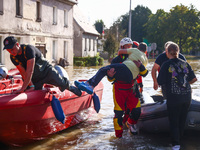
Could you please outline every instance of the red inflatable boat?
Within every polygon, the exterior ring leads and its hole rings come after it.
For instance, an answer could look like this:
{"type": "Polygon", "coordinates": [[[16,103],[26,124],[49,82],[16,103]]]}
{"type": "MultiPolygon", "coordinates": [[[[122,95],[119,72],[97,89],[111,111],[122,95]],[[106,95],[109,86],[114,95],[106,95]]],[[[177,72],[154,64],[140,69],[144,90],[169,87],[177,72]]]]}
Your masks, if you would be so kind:
{"type": "MultiPolygon", "coordinates": [[[[12,92],[21,86],[23,82],[22,82],[21,78],[14,77],[13,79],[1,80],[0,83],[0,142],[11,145],[18,146],[22,146],[35,141],[47,138],[51,134],[56,133],[63,130],[82,122],[88,118],[94,112],[94,104],[92,99],[92,95],[90,95],[84,92],[83,91],[82,96],[78,97],[71,92],[67,90],[62,92],[56,87],[46,85],[43,90],[37,90],[23,93],[19,94],[12,94],[12,92]],[[57,120],[53,111],[51,104],[52,99],[53,95],[59,100],[65,116],[64,124],[57,120]]],[[[93,89],[101,102],[103,91],[103,84],[100,82],[98,86],[93,89]]],[[[12,72],[9,73],[12,74],[12,72]]]]}

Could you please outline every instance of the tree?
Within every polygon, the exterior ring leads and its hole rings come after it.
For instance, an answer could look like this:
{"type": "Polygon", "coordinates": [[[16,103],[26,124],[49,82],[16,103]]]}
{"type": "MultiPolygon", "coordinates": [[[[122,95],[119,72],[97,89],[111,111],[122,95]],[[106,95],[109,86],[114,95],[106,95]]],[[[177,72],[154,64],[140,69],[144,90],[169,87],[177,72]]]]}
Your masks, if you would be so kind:
{"type": "Polygon", "coordinates": [[[188,48],[188,46],[191,41],[191,39],[193,39],[197,38],[196,32],[200,23],[198,13],[191,4],[191,7],[189,8],[181,4],[180,6],[176,6],[171,9],[168,17],[165,22],[168,27],[168,29],[166,33],[166,36],[175,42],[177,42],[180,48],[180,50],[181,52],[183,48],[188,48]]]}
{"type": "MultiPolygon", "coordinates": [[[[156,14],[152,14],[150,10],[146,7],[140,6],[138,5],[132,12],[132,34],[131,39],[140,42],[147,38],[150,43],[157,43],[157,50],[163,50],[165,42],[172,41],[176,42],[179,46],[181,52],[188,53],[193,50],[194,51],[200,50],[200,33],[200,19],[200,12],[194,8],[194,6],[187,7],[181,4],[176,6],[171,9],[169,13],[161,9],[156,12],[156,14]]],[[[128,30],[129,14],[127,13],[118,18],[113,24],[110,28],[107,33],[112,34],[118,42],[124,37],[128,36],[128,30]]]]}
{"type": "Polygon", "coordinates": [[[163,10],[159,10],[154,14],[150,15],[149,20],[145,26],[147,31],[147,33],[146,37],[151,43],[153,42],[157,43],[158,50],[159,49],[163,49],[163,47],[164,43],[168,41],[172,41],[176,42],[179,46],[181,51],[185,53],[189,53],[189,51],[194,49],[198,49],[199,45],[199,34],[196,33],[199,33],[200,22],[199,18],[200,14],[191,4],[191,7],[187,7],[182,5],[177,5],[171,9],[169,13],[164,12],[163,10]]]}
{"type": "MultiPolygon", "coordinates": [[[[149,19],[149,17],[152,13],[150,9],[146,7],[138,5],[135,9],[136,10],[132,10],[132,21],[131,26],[132,24],[131,29],[131,39],[134,40],[139,41],[137,42],[142,42],[144,37],[146,36],[146,30],[144,26],[148,21],[149,19]]],[[[127,37],[128,35],[128,29],[129,19],[129,15],[128,13],[124,15],[122,15],[121,28],[123,31],[124,29],[127,37]]]]}
{"type": "Polygon", "coordinates": [[[101,34],[102,34],[104,27],[105,26],[103,21],[102,20],[98,20],[94,22],[96,23],[94,25],[97,31],[101,34]]]}
{"type": "Polygon", "coordinates": [[[109,58],[111,58],[115,57],[115,54],[118,48],[118,42],[117,41],[112,34],[108,33],[106,40],[104,44],[104,51],[107,51],[109,55],[109,58]]]}
{"type": "Polygon", "coordinates": [[[122,30],[121,23],[121,17],[117,19],[110,28],[109,31],[109,33],[113,35],[117,41],[119,43],[121,39],[127,36],[125,33],[126,32],[123,28],[122,30]]]}
{"type": "Polygon", "coordinates": [[[135,8],[136,9],[132,11],[132,18],[131,37],[132,39],[138,41],[138,42],[142,42],[147,33],[144,25],[149,21],[149,17],[152,13],[150,9],[148,7],[140,6],[139,5],[135,8]]]}
{"type": "Polygon", "coordinates": [[[161,51],[162,51],[164,47],[163,46],[166,41],[169,41],[166,38],[165,33],[166,35],[165,31],[167,31],[167,26],[165,25],[165,21],[168,15],[168,13],[167,13],[162,9],[158,9],[160,10],[157,10],[156,14],[152,14],[149,16],[149,20],[148,21],[144,26],[146,29],[146,33],[147,33],[145,38],[148,39],[149,39],[150,44],[151,43],[156,43],[157,45],[157,49],[161,51]]]}

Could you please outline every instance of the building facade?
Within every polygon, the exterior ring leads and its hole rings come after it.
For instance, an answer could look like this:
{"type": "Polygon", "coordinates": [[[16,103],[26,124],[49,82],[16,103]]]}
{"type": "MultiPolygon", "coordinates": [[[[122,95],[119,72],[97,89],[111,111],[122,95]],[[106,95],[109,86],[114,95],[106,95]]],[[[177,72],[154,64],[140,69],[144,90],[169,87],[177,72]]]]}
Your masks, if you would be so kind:
{"type": "Polygon", "coordinates": [[[35,46],[40,49],[46,59],[50,62],[54,62],[58,63],[61,58],[66,59],[69,63],[69,65],[73,65],[74,32],[73,21],[73,5],[77,4],[77,0],[0,0],[0,20],[1,24],[0,29],[0,64],[5,66],[9,69],[14,68],[9,58],[10,57],[8,52],[3,50],[3,40],[8,36],[15,36],[20,44],[30,44],[35,46]]]}
{"type": "Polygon", "coordinates": [[[74,56],[79,57],[85,57],[92,56],[90,57],[96,56],[97,52],[97,42],[99,34],[93,25],[92,25],[88,22],[86,18],[78,7],[78,6],[75,5],[74,8],[74,14],[73,12],[74,18],[74,56]]]}

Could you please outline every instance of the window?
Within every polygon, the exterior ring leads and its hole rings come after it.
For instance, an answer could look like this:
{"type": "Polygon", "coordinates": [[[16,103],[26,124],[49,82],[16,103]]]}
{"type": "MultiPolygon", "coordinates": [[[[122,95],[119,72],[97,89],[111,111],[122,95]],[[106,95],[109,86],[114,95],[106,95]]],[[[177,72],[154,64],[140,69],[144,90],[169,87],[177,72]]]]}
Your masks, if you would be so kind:
{"type": "Polygon", "coordinates": [[[68,27],[68,11],[66,10],[64,10],[64,27],[68,27]]]}
{"type": "Polygon", "coordinates": [[[89,39],[89,52],[91,49],[91,39],[89,39]]]}
{"type": "Polygon", "coordinates": [[[82,38],[82,51],[85,51],[85,38],[82,38]]]}
{"type": "Polygon", "coordinates": [[[87,51],[87,38],[85,38],[85,51],[87,51]]]}
{"type": "Polygon", "coordinates": [[[67,59],[68,51],[68,42],[66,41],[64,41],[64,58],[67,59]]]}
{"type": "Polygon", "coordinates": [[[0,0],[0,15],[3,15],[3,0],[0,0]]]}
{"type": "MultiPolygon", "coordinates": [[[[0,44],[0,64],[2,64],[2,53],[3,51],[2,44],[0,44]]],[[[2,41],[2,37],[0,35],[0,43],[4,43],[2,41]]]]}
{"type": "Polygon", "coordinates": [[[37,1],[36,4],[36,20],[37,22],[41,22],[41,2],[37,1]]]}
{"type": "Polygon", "coordinates": [[[93,51],[95,51],[95,43],[96,45],[95,41],[96,42],[94,38],[93,43],[93,51]]]}
{"type": "Polygon", "coordinates": [[[21,44],[21,38],[19,37],[14,37],[16,38],[18,43],[21,44]]]}
{"type": "Polygon", "coordinates": [[[44,57],[45,58],[46,58],[46,54],[47,52],[46,48],[46,44],[36,43],[35,47],[39,49],[43,55],[44,57]]]}
{"type": "Polygon", "coordinates": [[[57,23],[57,7],[53,7],[53,25],[56,25],[57,23]]]}
{"type": "Polygon", "coordinates": [[[93,50],[94,52],[93,45],[93,39],[91,39],[91,50],[93,50]]]}
{"type": "Polygon", "coordinates": [[[56,52],[56,42],[57,41],[53,40],[53,44],[52,53],[53,57],[52,55],[54,61],[56,61],[56,55],[57,57],[56,52]]]}
{"type": "Polygon", "coordinates": [[[22,0],[16,0],[16,17],[22,18],[22,0]]]}

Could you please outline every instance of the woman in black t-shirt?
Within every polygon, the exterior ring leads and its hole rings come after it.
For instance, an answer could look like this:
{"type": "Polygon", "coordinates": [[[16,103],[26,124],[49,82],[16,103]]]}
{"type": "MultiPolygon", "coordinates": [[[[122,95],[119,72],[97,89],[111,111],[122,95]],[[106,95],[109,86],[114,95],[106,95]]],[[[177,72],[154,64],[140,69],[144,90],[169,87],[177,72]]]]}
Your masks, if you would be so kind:
{"type": "MultiPolygon", "coordinates": [[[[166,60],[170,60],[169,59],[166,53],[167,49],[166,48],[170,43],[175,43],[171,41],[167,41],[169,42],[166,42],[164,47],[165,47],[165,51],[159,55],[158,56],[155,61],[153,68],[152,66],[152,71],[151,71],[153,82],[153,86],[154,90],[157,90],[158,89],[157,74],[157,70],[159,73],[160,68],[164,62],[168,61],[166,60]]],[[[185,61],[186,61],[185,57],[180,53],[178,54],[179,58],[180,58],[185,61]]],[[[164,98],[165,97],[165,93],[163,93],[164,98]]],[[[162,86],[161,88],[163,88],[162,86]]]]}
{"type": "Polygon", "coordinates": [[[171,43],[167,46],[167,50],[166,55],[168,56],[169,60],[164,63],[161,68],[157,79],[159,85],[164,86],[166,86],[166,90],[167,106],[169,118],[171,136],[172,140],[172,145],[176,147],[180,147],[180,136],[183,135],[184,128],[188,111],[191,101],[191,89],[190,84],[194,83],[197,79],[190,65],[185,61],[179,58],[178,57],[179,52],[179,48],[177,44],[173,43],[171,43]]]}

